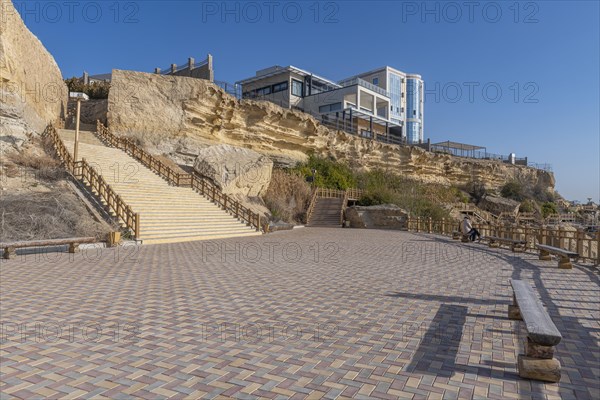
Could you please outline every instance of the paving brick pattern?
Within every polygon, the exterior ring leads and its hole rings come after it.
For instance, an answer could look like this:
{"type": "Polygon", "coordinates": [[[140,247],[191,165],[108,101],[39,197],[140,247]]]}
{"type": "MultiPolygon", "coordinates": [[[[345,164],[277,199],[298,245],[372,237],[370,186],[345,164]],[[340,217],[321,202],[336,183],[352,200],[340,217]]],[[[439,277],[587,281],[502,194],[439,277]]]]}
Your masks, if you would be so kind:
{"type": "Polygon", "coordinates": [[[0,319],[2,323],[0,355],[0,390],[2,399],[73,398],[192,398],[377,398],[384,399],[469,398],[600,399],[600,282],[598,268],[578,265],[572,270],[558,270],[555,261],[539,261],[534,254],[517,254],[476,244],[463,244],[433,235],[364,230],[307,228],[257,237],[85,251],[75,255],[60,253],[21,256],[0,264],[0,319]],[[510,278],[524,279],[534,285],[563,337],[555,353],[564,368],[559,385],[523,380],[516,375],[516,359],[526,339],[522,322],[507,320],[507,306],[511,300],[510,278]]]}

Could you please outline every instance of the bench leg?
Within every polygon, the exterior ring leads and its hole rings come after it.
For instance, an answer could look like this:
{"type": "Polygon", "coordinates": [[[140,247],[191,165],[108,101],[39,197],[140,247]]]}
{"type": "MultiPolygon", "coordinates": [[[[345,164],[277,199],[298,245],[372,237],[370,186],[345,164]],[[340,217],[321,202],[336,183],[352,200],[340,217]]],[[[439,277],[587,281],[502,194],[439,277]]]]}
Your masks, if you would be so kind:
{"type": "Polygon", "coordinates": [[[69,253],[76,253],[80,252],[79,245],[79,243],[71,243],[69,246],[69,253]]]}
{"type": "Polygon", "coordinates": [[[513,293],[513,304],[508,306],[508,318],[514,320],[522,320],[522,315],[521,317],[520,309],[516,301],[515,295],[513,293]]]}
{"type": "Polygon", "coordinates": [[[525,356],[529,357],[541,359],[552,359],[554,355],[554,346],[545,346],[534,343],[531,339],[527,338],[525,346],[525,356]]]}
{"type": "Polygon", "coordinates": [[[560,256],[558,264],[558,267],[561,269],[572,269],[572,264],[569,257],[560,256]]]}
{"type": "Polygon", "coordinates": [[[522,318],[519,307],[515,305],[509,305],[508,308],[508,315],[509,319],[516,320],[522,320],[522,318]]]}
{"type": "Polygon", "coordinates": [[[550,253],[544,250],[540,250],[539,259],[539,260],[543,260],[547,261],[551,260],[551,256],[550,253]]]}
{"type": "Polygon", "coordinates": [[[544,381],[556,383],[560,381],[561,375],[561,366],[559,361],[555,358],[549,359],[543,359],[530,357],[520,354],[518,357],[518,372],[520,377],[524,378],[544,381]]]}
{"type": "Polygon", "coordinates": [[[512,249],[513,252],[516,252],[521,253],[525,251],[525,247],[523,245],[517,244],[513,244],[511,249],[512,249]]]}
{"type": "Polygon", "coordinates": [[[5,247],[3,253],[3,258],[6,259],[14,259],[16,256],[16,249],[13,247],[5,247]]]}

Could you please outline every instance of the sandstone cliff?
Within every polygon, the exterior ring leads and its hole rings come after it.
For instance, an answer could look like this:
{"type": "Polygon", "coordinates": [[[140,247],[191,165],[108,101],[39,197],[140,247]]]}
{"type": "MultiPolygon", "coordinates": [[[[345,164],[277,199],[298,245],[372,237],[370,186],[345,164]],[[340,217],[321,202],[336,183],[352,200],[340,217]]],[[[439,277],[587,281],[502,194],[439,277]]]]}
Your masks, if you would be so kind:
{"type": "Polygon", "coordinates": [[[57,120],[65,111],[67,96],[67,88],[55,60],[42,44],[27,28],[10,0],[0,0],[0,152],[9,145],[19,146],[26,139],[28,134],[42,132],[48,123],[57,120]]]}
{"type": "Polygon", "coordinates": [[[118,134],[134,137],[144,142],[152,151],[169,154],[175,158],[189,155],[188,164],[193,161],[193,157],[202,146],[223,143],[250,148],[283,163],[293,163],[306,159],[308,154],[312,153],[347,161],[351,166],[368,169],[379,168],[388,169],[422,181],[462,185],[474,179],[483,181],[490,188],[497,188],[517,175],[524,181],[550,189],[554,187],[553,174],[525,167],[513,166],[493,161],[472,160],[428,152],[420,148],[389,145],[350,135],[324,127],[312,117],[301,112],[283,109],[271,103],[246,100],[239,101],[208,81],[197,79],[115,70],[108,104],[108,122],[111,129],[118,134]]]}

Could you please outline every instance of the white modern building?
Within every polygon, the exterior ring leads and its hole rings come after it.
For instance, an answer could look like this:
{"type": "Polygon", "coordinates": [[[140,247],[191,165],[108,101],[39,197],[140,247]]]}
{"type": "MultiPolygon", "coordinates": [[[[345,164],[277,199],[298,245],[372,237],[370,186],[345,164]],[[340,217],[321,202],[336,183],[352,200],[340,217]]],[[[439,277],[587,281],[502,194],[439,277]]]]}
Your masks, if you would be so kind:
{"type": "Polygon", "coordinates": [[[388,66],[360,74],[341,81],[335,82],[293,66],[274,66],[256,72],[256,76],[237,82],[242,88],[242,99],[258,99],[272,102],[282,107],[298,109],[316,116],[329,125],[367,137],[387,136],[392,142],[402,140],[410,144],[423,143],[423,82],[419,75],[407,74],[388,66]]]}

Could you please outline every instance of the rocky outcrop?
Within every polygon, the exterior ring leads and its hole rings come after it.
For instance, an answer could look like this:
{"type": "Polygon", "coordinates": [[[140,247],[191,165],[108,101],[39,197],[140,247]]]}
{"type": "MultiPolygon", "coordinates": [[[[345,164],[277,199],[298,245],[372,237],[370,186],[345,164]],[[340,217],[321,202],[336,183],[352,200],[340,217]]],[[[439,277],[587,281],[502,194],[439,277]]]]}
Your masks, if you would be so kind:
{"type": "Polygon", "coordinates": [[[194,170],[200,174],[207,177],[220,187],[225,194],[253,197],[264,195],[268,189],[272,173],[273,163],[269,157],[248,149],[226,145],[216,145],[200,150],[199,154],[194,163],[194,170]]]}
{"type": "Polygon", "coordinates": [[[324,127],[310,115],[297,111],[285,109],[265,101],[238,100],[208,81],[190,78],[167,76],[127,71],[114,70],[111,90],[109,95],[108,124],[115,133],[136,137],[157,153],[167,153],[180,162],[193,163],[193,156],[204,146],[220,143],[249,148],[269,156],[278,163],[291,164],[305,160],[310,153],[346,161],[351,166],[366,169],[382,168],[425,182],[462,185],[472,180],[479,180],[485,183],[487,188],[497,189],[517,174],[534,184],[553,189],[555,180],[551,173],[521,166],[514,166],[491,160],[473,160],[429,152],[417,147],[399,147],[369,140],[324,127]]]}
{"type": "Polygon", "coordinates": [[[10,0],[0,0],[1,19],[0,24],[0,153],[12,147],[19,147],[33,133],[41,133],[49,123],[55,121],[65,113],[67,90],[60,71],[54,59],[41,43],[27,28],[10,0]]]}
{"type": "Polygon", "coordinates": [[[356,206],[348,207],[345,212],[345,218],[349,223],[351,228],[389,229],[406,230],[407,228],[408,213],[404,210],[393,204],[384,204],[386,205],[366,206],[356,206]]]}
{"type": "Polygon", "coordinates": [[[509,213],[512,215],[516,216],[519,210],[520,203],[516,201],[510,199],[488,195],[488,196],[483,197],[477,205],[481,209],[489,212],[493,214],[498,215],[503,212],[509,213]]]}

